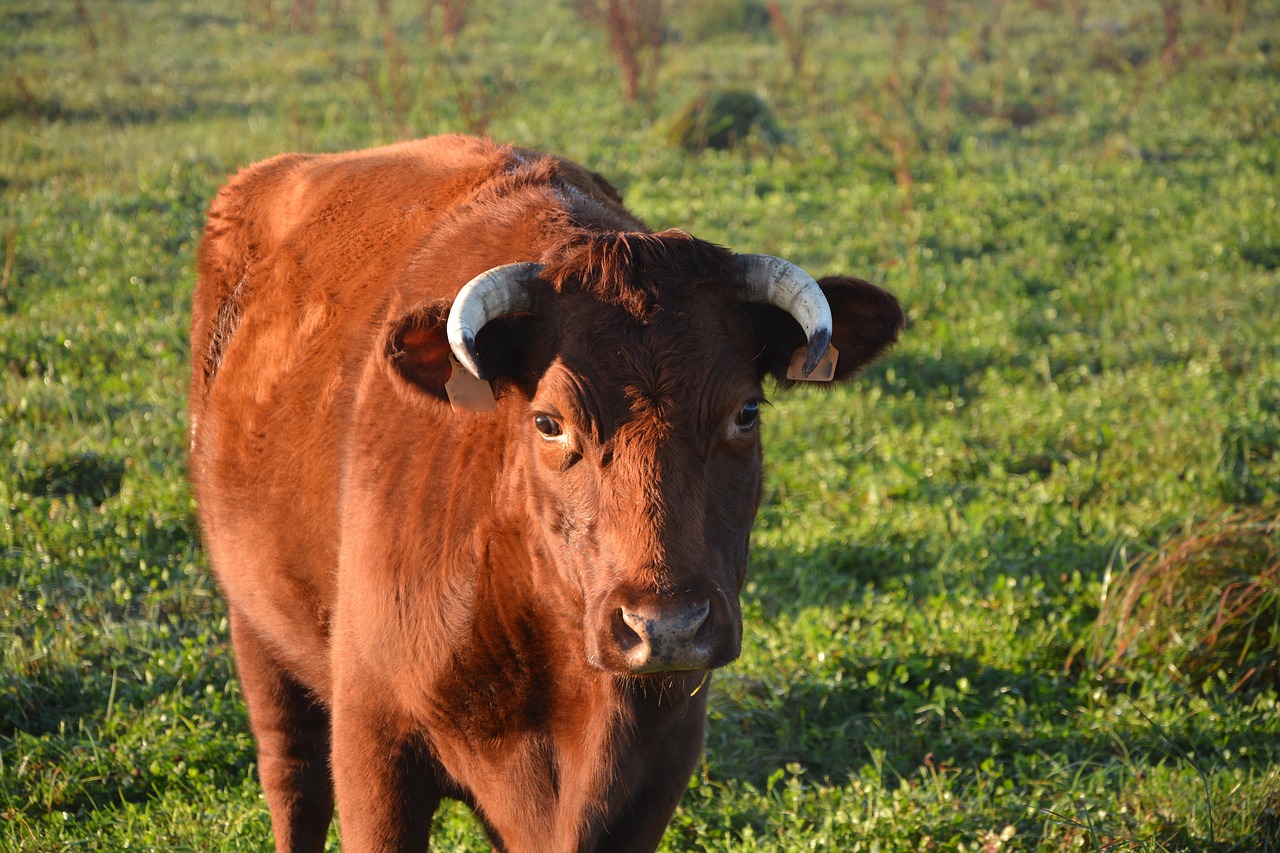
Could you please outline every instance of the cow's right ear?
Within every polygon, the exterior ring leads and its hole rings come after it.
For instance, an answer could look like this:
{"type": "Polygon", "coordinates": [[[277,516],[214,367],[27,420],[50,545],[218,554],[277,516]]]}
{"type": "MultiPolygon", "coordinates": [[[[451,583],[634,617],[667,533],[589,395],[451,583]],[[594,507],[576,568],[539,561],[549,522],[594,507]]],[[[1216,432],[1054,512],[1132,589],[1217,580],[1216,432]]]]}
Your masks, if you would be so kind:
{"type": "Polygon", "coordinates": [[[382,363],[396,389],[412,399],[426,398],[448,403],[448,396],[445,387],[452,374],[451,352],[446,333],[446,323],[450,304],[446,302],[418,309],[395,319],[383,331],[382,363]]]}
{"type": "MultiPolygon", "coordinates": [[[[456,379],[484,384],[472,377],[455,360],[447,338],[446,326],[451,303],[445,301],[416,308],[389,323],[383,333],[382,364],[392,383],[403,396],[416,401],[451,403],[449,380],[456,379]]],[[[492,394],[500,396],[511,388],[530,380],[527,359],[533,325],[527,315],[510,315],[491,319],[477,335],[477,354],[485,377],[490,380],[492,394]]],[[[455,409],[478,410],[474,406],[454,398],[455,409]]],[[[477,389],[462,389],[463,396],[477,389]]]]}

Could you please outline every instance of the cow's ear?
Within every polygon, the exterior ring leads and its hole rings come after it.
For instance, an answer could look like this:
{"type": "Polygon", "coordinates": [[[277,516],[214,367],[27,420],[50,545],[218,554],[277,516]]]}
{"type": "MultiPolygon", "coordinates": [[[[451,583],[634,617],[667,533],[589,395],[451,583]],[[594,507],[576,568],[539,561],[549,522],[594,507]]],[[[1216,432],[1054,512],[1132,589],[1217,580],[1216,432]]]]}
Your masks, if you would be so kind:
{"type": "MultiPolygon", "coordinates": [[[[839,381],[851,378],[862,367],[875,360],[895,343],[904,326],[904,315],[897,299],[887,291],[860,279],[844,276],[820,278],[819,284],[831,307],[833,322],[831,345],[839,352],[832,380],[839,381]]],[[[760,354],[757,360],[762,375],[772,375],[783,385],[793,384],[787,378],[788,368],[796,351],[806,344],[804,332],[796,321],[782,310],[772,306],[747,305],[753,325],[760,354]]]]}
{"type": "Polygon", "coordinates": [[[446,323],[449,306],[447,302],[412,311],[392,321],[383,332],[382,361],[388,375],[398,390],[412,397],[426,396],[444,402],[449,401],[445,386],[452,374],[451,353],[446,333],[446,323]]]}
{"type": "MultiPolygon", "coordinates": [[[[413,399],[424,399],[450,403],[450,394],[446,386],[458,371],[464,370],[454,359],[447,338],[446,325],[451,303],[446,301],[415,309],[389,323],[383,334],[382,363],[396,389],[413,399]]],[[[477,349],[481,367],[498,397],[522,375],[530,328],[525,316],[509,316],[492,319],[479,331],[477,349]]]]}

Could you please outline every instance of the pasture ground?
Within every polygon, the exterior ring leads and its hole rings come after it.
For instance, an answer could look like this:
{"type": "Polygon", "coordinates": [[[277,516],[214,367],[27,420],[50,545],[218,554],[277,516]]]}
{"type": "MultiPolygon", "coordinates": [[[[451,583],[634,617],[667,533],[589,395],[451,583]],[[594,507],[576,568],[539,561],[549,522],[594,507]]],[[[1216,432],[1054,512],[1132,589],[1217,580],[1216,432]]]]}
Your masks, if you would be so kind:
{"type": "MultiPolygon", "coordinates": [[[[198,542],[184,464],[186,329],[195,249],[208,199],[240,165],[286,150],[344,150],[435,132],[476,130],[570,156],[614,179],[641,217],[740,249],[784,255],[817,273],[856,272],[897,292],[911,318],[900,347],[847,391],[777,393],[767,414],[768,487],[754,540],[743,659],[714,680],[708,752],[665,839],[664,850],[1056,850],[1247,851],[1280,849],[1280,715],[1277,708],[1277,593],[1265,526],[1280,502],[1280,7],[1260,0],[1050,0],[784,3],[796,40],[781,39],[750,0],[672,4],[655,88],[628,105],[605,36],[566,0],[478,0],[452,45],[417,1],[315,3],[314,18],[292,21],[285,0],[234,3],[0,0],[0,850],[264,850],[270,832],[220,602],[198,542]],[[1111,603],[1141,558],[1243,522],[1265,528],[1244,548],[1183,574],[1179,589],[1208,603],[1179,608],[1151,593],[1122,649],[1111,603]],[[734,150],[685,151],[666,141],[668,124],[690,100],[720,88],[753,91],[770,107],[777,128],[745,133],[734,150]],[[1234,582],[1258,591],[1229,647],[1212,624],[1234,582]]],[[[467,812],[451,807],[438,816],[438,850],[488,850],[467,812]]]]}

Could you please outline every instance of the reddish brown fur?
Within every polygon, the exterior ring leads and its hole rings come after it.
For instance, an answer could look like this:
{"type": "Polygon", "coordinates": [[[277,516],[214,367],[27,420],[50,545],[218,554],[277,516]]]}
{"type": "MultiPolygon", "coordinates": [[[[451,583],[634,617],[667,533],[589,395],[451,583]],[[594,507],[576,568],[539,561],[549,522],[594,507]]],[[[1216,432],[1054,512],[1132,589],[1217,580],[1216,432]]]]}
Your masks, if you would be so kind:
{"type": "MultiPolygon", "coordinates": [[[[422,849],[439,799],[457,797],[473,805],[499,851],[653,850],[702,749],[707,670],[737,657],[749,530],[760,497],[760,447],[756,428],[736,425],[766,374],[779,375],[804,334],[778,309],[739,304],[731,254],[680,232],[649,234],[602,177],[558,158],[461,137],[443,137],[348,154],[278,157],[241,172],[214,199],[202,248],[192,324],[191,465],[207,550],[231,609],[232,632],[279,850],[321,850],[336,791],[345,851],[422,849]],[[500,400],[493,414],[461,415],[450,412],[441,387],[449,375],[443,320],[460,285],[488,268],[516,261],[541,261],[533,313],[493,321],[476,344],[500,400]],[[634,675],[627,617],[675,620],[706,606],[697,646],[653,650],[654,674],[634,675]],[[549,439],[539,432],[549,422],[562,431],[549,439]]],[[[903,320],[895,299],[862,281],[833,277],[822,282],[834,309],[842,379],[892,343],[903,320]]]]}

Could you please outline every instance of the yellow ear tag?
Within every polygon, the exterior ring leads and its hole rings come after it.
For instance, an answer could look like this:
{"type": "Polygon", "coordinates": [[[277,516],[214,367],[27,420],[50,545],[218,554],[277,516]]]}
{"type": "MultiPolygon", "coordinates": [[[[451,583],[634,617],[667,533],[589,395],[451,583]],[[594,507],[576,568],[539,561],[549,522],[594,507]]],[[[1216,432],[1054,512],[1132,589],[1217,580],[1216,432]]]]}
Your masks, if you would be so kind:
{"type": "Polygon", "coordinates": [[[839,354],[834,346],[828,346],[826,352],[809,375],[804,375],[803,367],[808,351],[806,346],[802,346],[793,353],[786,376],[789,380],[802,381],[827,382],[832,380],[839,354]]]}
{"type": "Polygon", "coordinates": [[[496,402],[489,382],[475,377],[462,366],[452,354],[450,354],[451,378],[444,384],[453,412],[488,412],[496,409],[496,402]]]}

